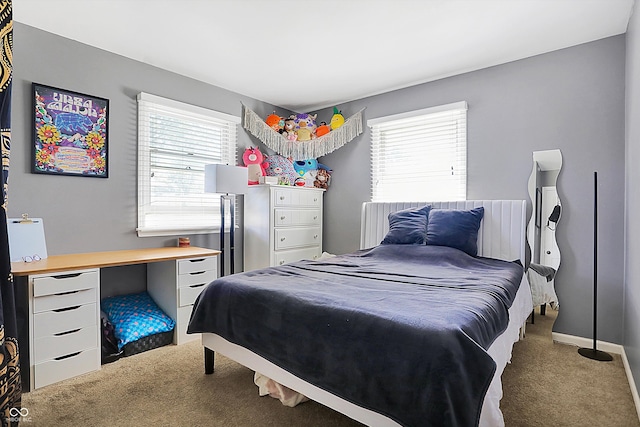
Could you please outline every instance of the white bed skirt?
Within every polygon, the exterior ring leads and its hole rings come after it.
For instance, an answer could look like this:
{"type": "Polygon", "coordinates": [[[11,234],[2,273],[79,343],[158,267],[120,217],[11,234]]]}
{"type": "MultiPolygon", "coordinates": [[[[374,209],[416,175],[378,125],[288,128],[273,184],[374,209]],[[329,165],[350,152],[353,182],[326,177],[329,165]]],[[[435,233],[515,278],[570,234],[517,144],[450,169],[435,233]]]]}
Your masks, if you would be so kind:
{"type": "MultiPolygon", "coordinates": [[[[399,426],[398,423],[380,414],[349,402],[303,380],[252,352],[242,347],[232,343],[215,334],[202,333],[202,342],[204,346],[272,379],[277,382],[304,395],[310,399],[329,407],[354,419],[368,426],[399,426]]],[[[480,422],[480,427],[493,427],[504,426],[504,419],[499,405],[502,397],[502,387],[501,376],[507,363],[511,360],[513,344],[519,340],[520,332],[533,308],[532,299],[529,285],[525,274],[512,306],[509,310],[509,326],[494,342],[488,349],[488,354],[496,361],[497,368],[484,400],[480,422]]]]}

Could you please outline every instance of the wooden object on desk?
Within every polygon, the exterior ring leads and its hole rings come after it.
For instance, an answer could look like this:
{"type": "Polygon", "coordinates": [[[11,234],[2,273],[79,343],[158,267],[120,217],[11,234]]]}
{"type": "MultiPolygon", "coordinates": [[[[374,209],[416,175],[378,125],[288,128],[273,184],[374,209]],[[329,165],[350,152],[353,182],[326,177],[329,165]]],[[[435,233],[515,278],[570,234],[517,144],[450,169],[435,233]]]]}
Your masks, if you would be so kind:
{"type": "Polygon", "coordinates": [[[190,246],[191,247],[167,247],[112,251],[58,255],[50,256],[39,261],[29,262],[11,262],[13,276],[23,276],[54,272],[125,265],[144,264],[153,262],[220,255],[221,251],[190,246]]]}

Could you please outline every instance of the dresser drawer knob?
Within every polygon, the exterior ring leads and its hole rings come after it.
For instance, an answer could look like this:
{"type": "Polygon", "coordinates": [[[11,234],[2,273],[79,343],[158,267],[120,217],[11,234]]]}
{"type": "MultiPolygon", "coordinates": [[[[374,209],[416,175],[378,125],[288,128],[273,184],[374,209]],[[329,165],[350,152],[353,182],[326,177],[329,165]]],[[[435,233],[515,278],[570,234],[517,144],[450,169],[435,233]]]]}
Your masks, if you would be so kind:
{"type": "Polygon", "coordinates": [[[281,239],[280,239],[282,242],[285,241],[286,238],[285,237],[281,237],[281,239]]]}
{"type": "Polygon", "coordinates": [[[283,265],[284,264],[284,260],[281,260],[279,263],[279,265],[283,265]]]}
{"type": "Polygon", "coordinates": [[[286,198],[284,196],[280,196],[279,198],[280,200],[284,200],[286,198]]]}
{"type": "Polygon", "coordinates": [[[287,217],[284,216],[281,216],[280,219],[283,220],[287,217]]]}
{"type": "Polygon", "coordinates": [[[314,216],[313,219],[316,220],[319,218],[316,216],[314,216]]]}
{"type": "Polygon", "coordinates": [[[319,200],[316,198],[314,198],[313,201],[316,202],[319,200]]]}
{"type": "Polygon", "coordinates": [[[314,239],[317,239],[318,237],[317,233],[316,235],[313,236],[314,239]]]}

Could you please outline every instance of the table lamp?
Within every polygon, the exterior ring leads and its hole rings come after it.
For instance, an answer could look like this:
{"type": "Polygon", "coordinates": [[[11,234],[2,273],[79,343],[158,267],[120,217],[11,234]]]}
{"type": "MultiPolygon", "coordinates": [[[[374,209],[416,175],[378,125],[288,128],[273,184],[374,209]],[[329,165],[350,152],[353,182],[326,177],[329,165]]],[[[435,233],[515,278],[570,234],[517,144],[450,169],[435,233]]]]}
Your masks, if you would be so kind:
{"type": "Polygon", "coordinates": [[[220,256],[221,262],[220,277],[224,276],[226,247],[225,236],[225,217],[227,201],[229,204],[230,224],[229,229],[229,253],[230,257],[229,264],[231,274],[235,273],[234,262],[234,240],[235,218],[234,210],[235,200],[235,195],[246,193],[248,182],[248,173],[246,167],[217,164],[205,165],[205,192],[210,193],[220,193],[220,214],[221,218],[220,231],[220,256]]]}

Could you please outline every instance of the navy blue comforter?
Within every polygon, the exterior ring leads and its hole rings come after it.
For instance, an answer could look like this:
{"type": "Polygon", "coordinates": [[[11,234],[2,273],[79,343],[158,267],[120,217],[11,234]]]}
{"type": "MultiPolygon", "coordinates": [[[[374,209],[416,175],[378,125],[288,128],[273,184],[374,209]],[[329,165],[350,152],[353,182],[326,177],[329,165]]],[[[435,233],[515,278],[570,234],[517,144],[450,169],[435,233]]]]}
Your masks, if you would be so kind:
{"type": "Polygon", "coordinates": [[[223,277],[211,283],[201,294],[195,304],[188,329],[190,333],[211,332],[249,349],[303,379],[347,400],[385,415],[406,426],[477,426],[484,396],[495,371],[495,363],[485,351],[508,324],[508,312],[521,281],[523,270],[519,263],[469,256],[461,251],[446,247],[419,245],[382,245],[374,248],[319,261],[304,261],[223,277]]]}

